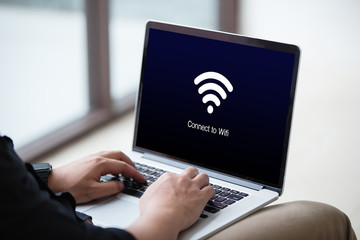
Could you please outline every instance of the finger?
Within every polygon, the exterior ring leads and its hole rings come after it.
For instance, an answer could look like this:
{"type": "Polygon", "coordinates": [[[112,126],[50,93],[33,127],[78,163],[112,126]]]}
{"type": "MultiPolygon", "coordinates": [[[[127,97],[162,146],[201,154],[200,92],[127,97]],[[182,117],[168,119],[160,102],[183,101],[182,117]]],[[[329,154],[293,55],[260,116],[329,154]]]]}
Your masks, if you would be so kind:
{"type": "Polygon", "coordinates": [[[208,200],[209,200],[215,195],[215,191],[213,187],[209,185],[208,185],[204,187],[200,190],[206,195],[207,199],[208,200]]]}
{"type": "Polygon", "coordinates": [[[111,159],[104,159],[101,164],[103,164],[99,167],[101,168],[101,175],[111,174],[116,175],[120,173],[125,176],[131,178],[132,178],[137,181],[142,183],[146,182],[146,181],[145,177],[140,174],[134,167],[124,162],[111,159]]]}
{"type": "Polygon", "coordinates": [[[196,182],[197,185],[200,189],[204,187],[209,185],[209,179],[208,175],[204,173],[201,173],[199,174],[192,179],[196,182]]]}
{"type": "Polygon", "coordinates": [[[193,167],[189,167],[185,169],[180,175],[185,175],[192,179],[193,178],[199,174],[197,173],[199,173],[197,168],[193,167]]]}
{"type": "Polygon", "coordinates": [[[114,159],[115,160],[119,160],[125,162],[135,168],[135,165],[128,156],[121,151],[102,151],[104,152],[100,152],[97,154],[96,155],[106,158],[114,159]]]}
{"type": "Polygon", "coordinates": [[[94,199],[99,199],[97,198],[103,197],[110,196],[120,192],[124,189],[124,186],[122,182],[118,181],[107,181],[109,182],[105,182],[97,183],[96,188],[96,192],[95,190],[91,197],[94,199]]]}

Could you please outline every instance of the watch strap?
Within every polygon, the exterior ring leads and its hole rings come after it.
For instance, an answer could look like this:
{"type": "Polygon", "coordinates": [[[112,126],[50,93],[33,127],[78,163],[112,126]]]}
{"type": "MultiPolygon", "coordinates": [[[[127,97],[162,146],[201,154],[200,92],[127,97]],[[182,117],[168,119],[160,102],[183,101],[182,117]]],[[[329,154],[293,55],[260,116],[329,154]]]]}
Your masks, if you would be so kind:
{"type": "Polygon", "coordinates": [[[50,174],[52,170],[52,166],[48,163],[40,163],[36,164],[32,164],[33,167],[37,175],[41,178],[44,183],[48,184],[48,179],[50,174]]]}

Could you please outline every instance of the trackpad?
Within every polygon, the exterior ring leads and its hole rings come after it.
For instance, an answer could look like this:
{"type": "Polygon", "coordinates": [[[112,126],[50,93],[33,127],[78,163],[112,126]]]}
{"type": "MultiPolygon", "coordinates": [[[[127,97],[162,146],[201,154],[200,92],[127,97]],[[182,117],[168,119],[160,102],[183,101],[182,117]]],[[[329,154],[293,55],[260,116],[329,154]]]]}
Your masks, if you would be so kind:
{"type": "Polygon", "coordinates": [[[128,201],[121,199],[113,198],[105,202],[83,212],[93,217],[93,223],[98,226],[104,227],[108,227],[125,228],[127,227],[137,219],[139,215],[138,205],[133,202],[128,201]]]}

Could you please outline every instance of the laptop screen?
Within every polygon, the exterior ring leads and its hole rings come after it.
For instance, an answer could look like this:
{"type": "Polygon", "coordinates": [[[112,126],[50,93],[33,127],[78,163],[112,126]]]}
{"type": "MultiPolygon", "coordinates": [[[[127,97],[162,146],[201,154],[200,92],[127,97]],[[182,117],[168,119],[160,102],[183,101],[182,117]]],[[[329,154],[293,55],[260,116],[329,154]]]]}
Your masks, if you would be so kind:
{"type": "Polygon", "coordinates": [[[149,22],[147,26],[142,70],[138,101],[134,146],[135,150],[163,155],[193,164],[274,187],[282,187],[288,142],[299,55],[299,50],[296,46],[248,38],[241,36],[158,23],[149,22]]]}

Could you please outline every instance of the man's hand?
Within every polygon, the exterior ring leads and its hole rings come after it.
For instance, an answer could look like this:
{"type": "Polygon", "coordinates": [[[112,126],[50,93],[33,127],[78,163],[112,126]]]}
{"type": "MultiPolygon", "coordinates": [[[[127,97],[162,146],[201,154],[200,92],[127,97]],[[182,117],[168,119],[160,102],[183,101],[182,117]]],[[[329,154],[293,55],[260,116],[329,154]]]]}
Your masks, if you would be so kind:
{"type": "Polygon", "coordinates": [[[49,177],[48,186],[55,192],[62,192],[66,191],[71,193],[75,199],[77,203],[84,203],[99,198],[112,195],[123,190],[124,186],[122,182],[116,181],[100,182],[100,177],[107,174],[112,174],[116,175],[120,173],[124,176],[132,178],[141,183],[145,183],[146,179],[137,171],[132,161],[123,153],[119,151],[110,151],[108,152],[102,152],[85,157],[67,165],[54,169],[49,177]]]}
{"type": "Polygon", "coordinates": [[[191,226],[199,217],[206,204],[214,194],[214,189],[209,184],[209,177],[205,174],[199,174],[198,170],[193,167],[189,167],[180,174],[170,173],[165,173],[155,182],[149,187],[140,199],[139,208],[140,206],[140,216],[127,230],[133,234],[138,239],[176,239],[179,232],[191,226]]]}

